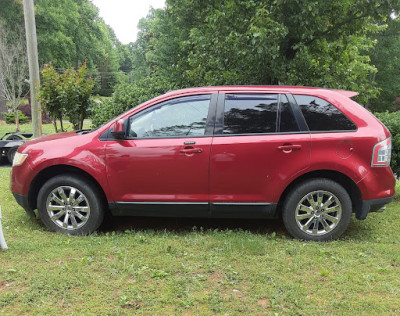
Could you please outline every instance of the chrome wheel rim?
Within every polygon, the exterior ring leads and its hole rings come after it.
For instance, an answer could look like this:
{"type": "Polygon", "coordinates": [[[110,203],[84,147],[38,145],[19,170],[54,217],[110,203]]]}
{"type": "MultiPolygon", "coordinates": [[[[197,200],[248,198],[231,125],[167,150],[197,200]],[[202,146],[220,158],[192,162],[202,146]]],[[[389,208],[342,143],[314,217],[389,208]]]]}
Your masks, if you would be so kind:
{"type": "Polygon", "coordinates": [[[338,198],[332,193],[327,191],[317,190],[319,191],[310,192],[301,199],[296,208],[295,216],[298,227],[307,234],[313,236],[320,236],[326,234],[335,229],[340,221],[342,213],[342,206],[338,198]]]}
{"type": "Polygon", "coordinates": [[[75,230],[80,228],[85,225],[90,215],[90,205],[85,195],[76,188],[68,186],[61,186],[54,189],[49,195],[47,199],[46,206],[47,212],[51,220],[58,226],[67,230],[75,230]]]}

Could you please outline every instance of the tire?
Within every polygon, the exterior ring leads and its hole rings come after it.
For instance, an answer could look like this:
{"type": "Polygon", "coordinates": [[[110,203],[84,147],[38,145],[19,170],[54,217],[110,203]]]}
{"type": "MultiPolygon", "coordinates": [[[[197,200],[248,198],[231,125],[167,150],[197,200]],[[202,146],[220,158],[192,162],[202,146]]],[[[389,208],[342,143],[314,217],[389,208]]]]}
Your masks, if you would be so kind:
{"type": "Polygon", "coordinates": [[[0,164],[6,164],[8,163],[8,159],[6,153],[3,154],[2,150],[0,150],[0,164]]]}
{"type": "Polygon", "coordinates": [[[63,174],[50,179],[41,188],[38,195],[38,210],[39,216],[43,223],[52,231],[64,233],[72,235],[86,235],[95,231],[101,224],[103,220],[105,211],[105,206],[102,198],[94,184],[82,176],[63,174]]]}
{"type": "Polygon", "coordinates": [[[11,147],[7,152],[7,157],[10,164],[14,163],[13,162],[14,157],[16,152],[17,152],[18,148],[18,146],[14,147],[11,147]]]}
{"type": "Polygon", "coordinates": [[[289,193],[283,205],[282,216],[285,227],[292,236],[299,239],[313,241],[326,241],[333,240],[342,235],[347,228],[350,222],[352,213],[352,202],[350,197],[346,190],[338,183],[328,179],[320,178],[308,180],[294,187],[289,193]]]}

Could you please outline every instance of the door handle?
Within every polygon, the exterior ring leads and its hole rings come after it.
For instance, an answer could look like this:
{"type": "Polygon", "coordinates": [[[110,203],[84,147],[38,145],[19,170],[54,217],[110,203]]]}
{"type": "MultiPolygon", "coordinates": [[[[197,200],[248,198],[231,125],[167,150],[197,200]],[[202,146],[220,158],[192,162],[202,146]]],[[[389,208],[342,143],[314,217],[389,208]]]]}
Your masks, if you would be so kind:
{"type": "Polygon", "coordinates": [[[185,148],[180,150],[180,153],[187,155],[192,155],[198,153],[202,153],[202,149],[201,148],[185,147],[185,148]]]}
{"type": "Polygon", "coordinates": [[[278,146],[277,148],[285,153],[289,153],[295,150],[301,150],[302,146],[301,145],[285,144],[281,146],[278,146]]]}

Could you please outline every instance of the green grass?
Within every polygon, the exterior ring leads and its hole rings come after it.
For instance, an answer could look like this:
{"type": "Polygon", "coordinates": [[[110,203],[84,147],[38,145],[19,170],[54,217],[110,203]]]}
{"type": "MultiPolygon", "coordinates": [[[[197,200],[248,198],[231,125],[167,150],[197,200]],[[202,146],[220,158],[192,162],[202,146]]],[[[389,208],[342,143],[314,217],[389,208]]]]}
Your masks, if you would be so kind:
{"type": "MultiPolygon", "coordinates": [[[[9,124],[0,124],[0,137],[4,135],[7,132],[15,132],[15,125],[9,124]]],[[[54,126],[53,124],[43,124],[42,127],[42,131],[43,135],[55,133],[54,126]]],[[[32,132],[32,125],[30,124],[21,124],[20,127],[20,131],[23,132],[32,132]]],[[[72,131],[73,127],[71,123],[67,122],[63,124],[64,126],[64,130],[67,131],[72,131]]],[[[90,124],[88,124],[84,123],[84,129],[86,129],[91,128],[90,124]]],[[[58,121],[58,130],[60,130],[60,124],[58,121]]]]}
{"type": "Polygon", "coordinates": [[[109,228],[87,237],[73,237],[50,232],[37,221],[30,219],[16,203],[9,189],[9,168],[1,168],[0,173],[0,202],[3,214],[3,230],[10,250],[0,252],[0,315],[32,314],[97,315],[141,314],[146,315],[223,315],[276,315],[399,315],[400,308],[400,202],[391,203],[385,212],[371,215],[364,221],[354,220],[341,240],[327,243],[313,243],[294,240],[287,235],[279,221],[233,221],[124,218],[113,222],[109,228]]]}

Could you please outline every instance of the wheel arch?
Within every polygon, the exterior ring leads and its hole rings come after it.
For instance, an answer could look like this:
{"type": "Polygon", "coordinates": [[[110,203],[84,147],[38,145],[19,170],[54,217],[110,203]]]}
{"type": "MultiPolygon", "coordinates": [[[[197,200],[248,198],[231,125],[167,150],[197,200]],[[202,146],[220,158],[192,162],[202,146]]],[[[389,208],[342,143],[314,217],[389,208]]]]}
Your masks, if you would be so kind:
{"type": "Polygon", "coordinates": [[[355,182],[350,178],[344,174],[340,172],[331,170],[315,170],[304,174],[293,180],[284,190],[279,199],[277,209],[279,215],[281,215],[282,207],[287,196],[293,188],[302,183],[310,179],[320,178],[324,178],[329,179],[336,182],[342,186],[346,190],[349,195],[352,202],[353,212],[357,212],[362,209],[362,196],[360,191],[355,182]]]}
{"type": "Polygon", "coordinates": [[[37,209],[37,200],[39,191],[45,182],[51,178],[58,175],[65,174],[70,174],[78,175],[83,177],[89,181],[96,187],[102,198],[107,208],[107,200],[106,195],[104,191],[98,182],[95,178],[85,171],[76,167],[71,166],[67,165],[56,165],[44,169],[39,172],[33,180],[30,186],[28,197],[28,203],[32,210],[37,209]]]}

